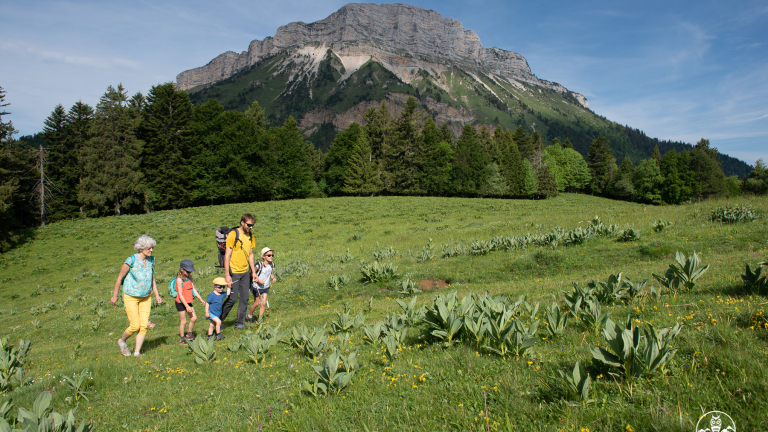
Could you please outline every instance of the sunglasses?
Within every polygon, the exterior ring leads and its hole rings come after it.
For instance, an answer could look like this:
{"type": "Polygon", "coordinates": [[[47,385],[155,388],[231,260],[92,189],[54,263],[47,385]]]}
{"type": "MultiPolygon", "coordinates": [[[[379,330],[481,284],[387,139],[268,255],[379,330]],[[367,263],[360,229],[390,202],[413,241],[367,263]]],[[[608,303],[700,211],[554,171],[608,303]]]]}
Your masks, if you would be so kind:
{"type": "Polygon", "coordinates": [[[273,254],[268,254],[266,255],[264,256],[266,257],[273,257],[273,254]]]}
{"type": "Polygon", "coordinates": [[[250,228],[251,228],[255,225],[251,223],[250,223],[246,223],[246,226],[250,228]]]}

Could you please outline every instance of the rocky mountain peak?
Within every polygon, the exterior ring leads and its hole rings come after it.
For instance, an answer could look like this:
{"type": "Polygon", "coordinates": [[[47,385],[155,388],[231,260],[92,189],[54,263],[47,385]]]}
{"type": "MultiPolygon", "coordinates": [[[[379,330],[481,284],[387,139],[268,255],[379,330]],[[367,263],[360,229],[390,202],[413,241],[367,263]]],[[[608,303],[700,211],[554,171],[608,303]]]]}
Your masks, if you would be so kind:
{"type": "Polygon", "coordinates": [[[394,73],[404,82],[409,83],[422,70],[436,77],[453,67],[458,67],[470,75],[481,74],[518,86],[521,82],[570,94],[588,109],[586,98],[557,84],[537,78],[531,71],[524,57],[516,53],[496,48],[483,48],[477,34],[470,30],[465,30],[460,22],[451,18],[445,18],[438,12],[404,4],[381,5],[362,3],[349,3],[325,19],[311,23],[295,22],[279,27],[274,37],[251,41],[248,50],[239,54],[230,51],[220,55],[204,66],[182,72],[177,77],[177,86],[182,89],[188,89],[226,79],[234,74],[282,51],[293,51],[296,57],[292,63],[306,63],[305,71],[315,71],[328,48],[340,59],[346,70],[342,80],[348,77],[367,61],[373,59],[394,73]]]}

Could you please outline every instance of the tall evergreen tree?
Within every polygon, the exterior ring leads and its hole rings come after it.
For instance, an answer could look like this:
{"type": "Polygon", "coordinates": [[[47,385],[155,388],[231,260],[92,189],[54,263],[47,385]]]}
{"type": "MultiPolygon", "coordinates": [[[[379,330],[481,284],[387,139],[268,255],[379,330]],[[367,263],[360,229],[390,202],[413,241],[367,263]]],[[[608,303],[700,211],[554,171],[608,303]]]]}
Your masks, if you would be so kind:
{"type": "Polygon", "coordinates": [[[372,156],[372,151],[368,142],[367,134],[360,133],[352,151],[345,176],[345,184],[343,190],[346,193],[359,196],[372,196],[380,192],[384,186],[378,175],[378,170],[372,156]]]}
{"type": "Polygon", "coordinates": [[[67,168],[66,161],[68,154],[72,149],[68,148],[67,131],[67,112],[59,103],[44,122],[44,126],[42,136],[48,144],[46,162],[41,168],[50,181],[51,190],[56,195],[47,197],[48,221],[55,221],[69,216],[64,208],[67,197],[74,196],[76,201],[76,189],[69,189],[65,172],[67,168]]]}
{"type": "Polygon", "coordinates": [[[602,194],[610,184],[613,178],[613,154],[608,139],[603,136],[598,136],[592,143],[590,147],[587,162],[592,177],[590,187],[593,193],[602,194]]]}
{"type": "Polygon", "coordinates": [[[658,144],[656,144],[653,151],[652,158],[658,167],[659,165],[660,167],[661,159],[661,154],[659,149],[658,144]]]}
{"type": "Polygon", "coordinates": [[[184,91],[176,89],[172,82],[154,86],[150,89],[142,114],[138,137],[144,142],[141,160],[141,168],[146,180],[148,209],[182,208],[188,206],[193,200],[191,162],[194,157],[190,120],[192,120],[193,110],[188,94],[184,91]]]}
{"type": "Polygon", "coordinates": [[[199,204],[220,204],[269,199],[271,191],[257,182],[257,178],[268,179],[270,174],[266,172],[266,162],[261,156],[268,151],[259,148],[265,134],[261,133],[254,119],[242,113],[234,111],[224,111],[223,107],[214,99],[210,99],[206,103],[195,107],[192,125],[195,138],[200,144],[200,149],[193,161],[195,202],[199,204]]]}
{"type": "Polygon", "coordinates": [[[5,108],[11,104],[5,102],[5,91],[0,86],[0,227],[0,251],[5,251],[13,246],[16,239],[11,232],[12,230],[33,225],[36,221],[33,206],[29,206],[28,202],[35,180],[33,173],[34,167],[30,150],[12,137],[16,132],[11,120],[6,121],[2,118],[10,114],[5,108]]]}
{"type": "Polygon", "coordinates": [[[536,132],[529,137],[526,137],[522,126],[519,126],[515,132],[513,136],[518,148],[518,150],[522,158],[530,161],[533,159],[536,148],[538,145],[538,140],[539,136],[536,132]]]}
{"type": "Polygon", "coordinates": [[[419,186],[419,179],[421,175],[418,171],[423,154],[423,146],[419,139],[419,132],[423,115],[417,111],[418,104],[415,98],[411,96],[406,101],[404,109],[400,116],[396,118],[394,124],[395,134],[391,143],[384,153],[384,158],[390,177],[388,189],[391,193],[414,195],[420,193],[419,186]]]}
{"type": "Polygon", "coordinates": [[[267,162],[265,168],[258,179],[259,187],[267,190],[271,199],[304,198],[310,196],[314,189],[314,185],[310,163],[306,147],[310,145],[306,141],[294,118],[290,115],[282,127],[269,128],[266,132],[260,146],[261,157],[267,162]]]}
{"type": "Polygon", "coordinates": [[[569,138],[566,138],[562,145],[562,148],[565,149],[573,149],[573,145],[569,138]]]}
{"type": "Polygon", "coordinates": [[[254,119],[259,129],[264,129],[268,127],[269,123],[265,116],[265,112],[257,100],[254,100],[251,105],[249,109],[245,111],[246,115],[254,119]]]}
{"type": "Polygon", "coordinates": [[[339,132],[334,139],[324,159],[324,177],[326,184],[326,193],[331,196],[338,195],[342,192],[345,186],[345,177],[348,170],[351,155],[363,131],[358,124],[353,122],[348,129],[339,132]]]}
{"type": "MultiPolygon", "coordinates": [[[[501,162],[499,167],[508,189],[507,193],[513,196],[518,196],[523,194],[524,173],[525,175],[524,166],[513,133],[509,130],[499,131],[498,128],[494,136],[497,146],[501,155],[501,162]]],[[[518,128],[521,132],[523,128],[518,128]]]]}
{"type": "Polygon", "coordinates": [[[480,187],[484,184],[489,173],[485,167],[490,163],[490,159],[481,146],[476,129],[472,125],[468,124],[464,126],[462,133],[457,142],[454,166],[452,172],[453,181],[455,192],[460,195],[468,196],[477,194],[480,187]]]}
{"type": "Polygon", "coordinates": [[[453,162],[453,151],[451,147],[452,138],[452,134],[446,139],[443,129],[438,129],[432,118],[428,118],[422,130],[419,140],[423,147],[423,156],[420,161],[419,170],[421,176],[419,180],[420,190],[428,195],[435,196],[443,196],[451,193],[450,186],[450,179],[453,162]]]}
{"type": "Polygon", "coordinates": [[[130,210],[141,208],[144,189],[143,176],[139,169],[139,160],[143,143],[135,137],[135,125],[131,118],[130,109],[126,106],[127,96],[121,83],[116,89],[110,85],[101,98],[92,121],[91,137],[83,148],[82,161],[84,172],[83,179],[78,192],[78,197],[85,210],[93,214],[103,215],[109,212],[118,215],[130,210]]]}
{"type": "Polygon", "coordinates": [[[83,149],[90,138],[91,124],[94,114],[94,109],[88,104],[78,101],[69,109],[66,128],[67,132],[65,146],[68,150],[64,155],[63,166],[64,186],[69,192],[65,194],[61,217],[67,218],[84,213],[78,198],[78,192],[84,175],[83,166],[83,149]]]}

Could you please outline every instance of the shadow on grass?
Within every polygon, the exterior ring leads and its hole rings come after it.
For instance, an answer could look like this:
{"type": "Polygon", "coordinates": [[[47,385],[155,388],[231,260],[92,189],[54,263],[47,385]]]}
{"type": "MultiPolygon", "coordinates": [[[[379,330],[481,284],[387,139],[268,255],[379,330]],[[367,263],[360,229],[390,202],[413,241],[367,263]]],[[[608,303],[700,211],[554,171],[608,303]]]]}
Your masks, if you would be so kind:
{"type": "Polygon", "coordinates": [[[147,338],[142,346],[142,351],[145,353],[150,351],[159,347],[167,344],[168,336],[163,336],[155,338],[147,338]]]}
{"type": "Polygon", "coordinates": [[[0,253],[5,253],[24,245],[37,238],[37,228],[25,228],[5,233],[0,233],[0,253]]]}

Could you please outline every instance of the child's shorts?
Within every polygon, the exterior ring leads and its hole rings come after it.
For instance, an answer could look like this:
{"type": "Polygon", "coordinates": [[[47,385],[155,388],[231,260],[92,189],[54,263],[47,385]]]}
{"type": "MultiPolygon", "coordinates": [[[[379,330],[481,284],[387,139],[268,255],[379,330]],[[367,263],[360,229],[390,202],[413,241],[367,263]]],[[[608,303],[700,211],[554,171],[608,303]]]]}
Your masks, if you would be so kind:
{"type": "MultiPolygon", "coordinates": [[[[183,303],[177,301],[176,306],[177,311],[181,312],[185,312],[186,310],[183,303]]],[[[190,305],[191,306],[192,306],[191,302],[190,305]]]]}
{"type": "Polygon", "coordinates": [[[268,294],[269,292],[270,287],[260,288],[259,287],[258,292],[256,287],[252,286],[251,290],[254,296],[254,298],[259,298],[260,294],[268,294]]]}
{"type": "Polygon", "coordinates": [[[215,318],[219,320],[220,322],[221,320],[222,319],[218,316],[214,315],[210,315],[210,317],[205,319],[208,319],[206,320],[212,321],[212,318],[215,318]]]}

